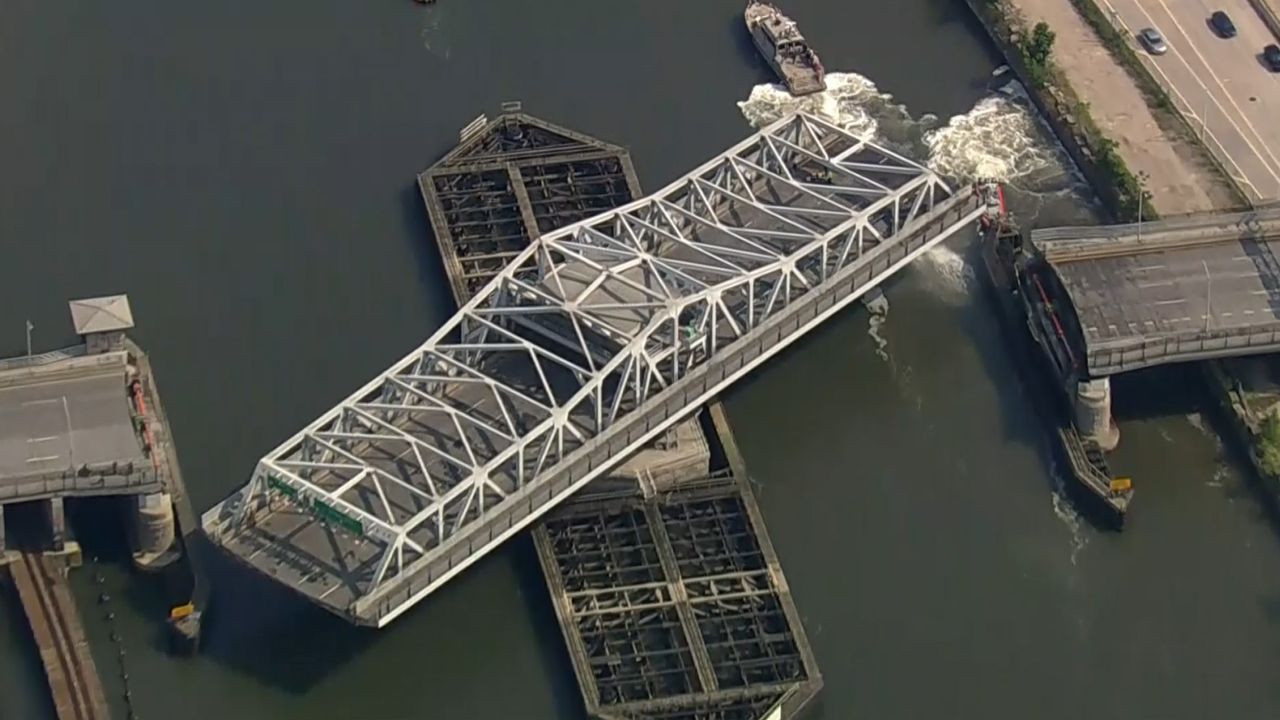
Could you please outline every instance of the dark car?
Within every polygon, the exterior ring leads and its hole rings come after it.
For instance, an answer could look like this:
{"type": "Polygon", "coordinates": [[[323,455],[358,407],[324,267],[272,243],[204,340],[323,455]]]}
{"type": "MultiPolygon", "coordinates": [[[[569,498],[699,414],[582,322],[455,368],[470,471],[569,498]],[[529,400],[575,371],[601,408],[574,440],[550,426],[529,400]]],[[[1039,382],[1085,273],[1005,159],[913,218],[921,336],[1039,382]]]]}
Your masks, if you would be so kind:
{"type": "Polygon", "coordinates": [[[1209,21],[1214,30],[1220,37],[1227,38],[1231,38],[1236,36],[1237,30],[1229,16],[1223,11],[1217,11],[1211,14],[1209,21]]]}
{"type": "Polygon", "coordinates": [[[1265,47],[1262,54],[1263,60],[1273,72],[1280,72],[1280,46],[1273,44],[1265,47]]]}

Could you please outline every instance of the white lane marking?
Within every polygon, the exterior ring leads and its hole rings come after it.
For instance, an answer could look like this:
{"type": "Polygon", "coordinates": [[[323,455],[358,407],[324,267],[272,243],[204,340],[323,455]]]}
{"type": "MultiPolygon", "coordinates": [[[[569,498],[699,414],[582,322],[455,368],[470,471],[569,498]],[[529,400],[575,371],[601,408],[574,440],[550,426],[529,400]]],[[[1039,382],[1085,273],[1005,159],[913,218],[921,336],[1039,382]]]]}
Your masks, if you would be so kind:
{"type": "Polygon", "coordinates": [[[51,461],[59,459],[60,455],[53,455],[49,456],[45,456],[37,457],[30,458],[25,461],[28,463],[35,463],[51,461]]]}
{"type": "MultiPolygon", "coordinates": [[[[1247,115],[1234,100],[1221,78],[1217,75],[1208,61],[1200,52],[1195,43],[1164,0],[1156,0],[1168,16],[1170,20],[1187,41],[1187,45],[1204,66],[1215,84],[1222,90],[1222,94],[1239,115],[1239,119],[1246,125],[1262,146],[1262,150],[1271,160],[1275,165],[1263,163],[1272,177],[1280,183],[1280,175],[1275,172],[1274,167],[1280,166],[1280,161],[1272,152],[1263,138],[1250,121],[1247,115]]],[[[1205,90],[1209,89],[1190,65],[1183,60],[1193,75],[1205,90]]],[[[1246,142],[1254,152],[1258,154],[1258,149],[1249,141],[1248,137],[1244,137],[1246,142]]],[[[1225,110],[1214,97],[1214,103],[1226,114],[1225,110]]],[[[1182,59],[1176,48],[1170,49],[1182,59]]]]}
{"type": "Polygon", "coordinates": [[[28,438],[27,443],[35,443],[46,442],[54,440],[58,440],[59,436],[44,436],[46,437],[32,438],[28,438]]]}
{"type": "Polygon", "coordinates": [[[60,402],[60,400],[56,398],[52,399],[48,399],[27,401],[22,403],[24,407],[26,406],[48,404],[55,404],[60,402]]]}
{"type": "Polygon", "coordinates": [[[1164,280],[1162,281],[1152,281],[1137,283],[1137,288],[1149,288],[1165,286],[1172,286],[1174,281],[1168,280],[1164,280]]]}
{"type": "MultiPolygon", "coordinates": [[[[1234,179],[1251,190],[1254,196],[1260,198],[1264,197],[1244,171],[1239,163],[1217,136],[1215,132],[1205,127],[1205,118],[1200,118],[1202,125],[1202,133],[1212,140],[1217,147],[1223,159],[1235,168],[1234,179]]],[[[1162,78],[1165,89],[1179,99],[1187,109],[1182,113],[1194,118],[1198,116],[1191,104],[1182,93],[1177,84],[1167,75],[1158,62],[1141,48],[1135,52],[1145,61],[1149,68],[1162,78]]],[[[1108,0],[1103,0],[1113,20],[1129,35],[1134,35],[1134,31],[1125,22],[1122,16],[1108,0]]],[[[1233,125],[1233,129],[1240,135],[1240,129],[1233,125]]],[[[1232,124],[1229,116],[1227,116],[1228,123],[1232,124]]]]}
{"type": "Polygon", "coordinates": [[[1184,303],[1187,301],[1184,299],[1172,299],[1170,300],[1164,300],[1155,302],[1155,305],[1160,306],[1170,305],[1184,303]]]}

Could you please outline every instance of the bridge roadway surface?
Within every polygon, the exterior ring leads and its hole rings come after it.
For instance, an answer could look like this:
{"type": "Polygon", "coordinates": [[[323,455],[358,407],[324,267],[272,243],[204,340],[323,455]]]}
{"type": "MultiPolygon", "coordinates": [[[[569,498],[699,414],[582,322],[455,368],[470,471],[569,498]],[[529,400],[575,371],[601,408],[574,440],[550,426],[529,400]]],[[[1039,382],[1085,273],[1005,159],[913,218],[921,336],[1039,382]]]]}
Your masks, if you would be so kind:
{"type": "Polygon", "coordinates": [[[953,190],[930,170],[815,117],[799,114],[770,125],[652,196],[542,236],[519,255],[425,343],[262,459],[247,485],[203,515],[202,526],[212,541],[234,557],[354,623],[383,627],[470,564],[693,412],[704,402],[945,238],[992,210],[969,188],[953,190]]]}
{"type": "Polygon", "coordinates": [[[1156,27],[1166,39],[1169,49],[1165,55],[1153,56],[1140,47],[1136,51],[1198,131],[1203,123],[1205,138],[1253,201],[1267,201],[1280,198],[1280,119],[1280,74],[1269,72],[1260,59],[1264,45],[1278,42],[1247,0],[1101,0],[1115,24],[1127,31],[1136,47],[1135,34],[1145,27],[1156,27]],[[1208,17],[1216,10],[1226,11],[1239,31],[1237,38],[1220,39],[1208,26],[1208,17]]]}
{"type": "Polygon", "coordinates": [[[1066,290],[1078,321],[1089,376],[1100,377],[1168,363],[1280,351],[1280,206],[1243,213],[1192,216],[1142,224],[1140,237],[1136,225],[1044,229],[1031,232],[1031,241],[1042,251],[1066,290]]]}

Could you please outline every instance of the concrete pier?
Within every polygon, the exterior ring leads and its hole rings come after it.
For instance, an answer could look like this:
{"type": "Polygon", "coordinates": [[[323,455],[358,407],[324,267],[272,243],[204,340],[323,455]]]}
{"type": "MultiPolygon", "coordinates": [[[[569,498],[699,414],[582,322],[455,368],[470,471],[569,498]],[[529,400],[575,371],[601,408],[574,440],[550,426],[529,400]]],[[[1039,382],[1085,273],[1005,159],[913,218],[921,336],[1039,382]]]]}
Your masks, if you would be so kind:
{"type": "Polygon", "coordinates": [[[135,561],[142,565],[147,565],[170,550],[175,540],[175,524],[172,499],[169,493],[153,493],[136,496],[134,531],[136,542],[135,561]]]}
{"type": "Polygon", "coordinates": [[[68,538],[64,503],[62,497],[53,497],[44,501],[47,514],[49,521],[51,546],[54,551],[64,551],[68,538]]]}
{"type": "Polygon", "coordinates": [[[1078,382],[1075,402],[1075,425],[1082,436],[1095,442],[1104,451],[1114,450],[1119,444],[1119,430],[1112,415],[1112,396],[1109,378],[1104,377],[1078,382]]]}

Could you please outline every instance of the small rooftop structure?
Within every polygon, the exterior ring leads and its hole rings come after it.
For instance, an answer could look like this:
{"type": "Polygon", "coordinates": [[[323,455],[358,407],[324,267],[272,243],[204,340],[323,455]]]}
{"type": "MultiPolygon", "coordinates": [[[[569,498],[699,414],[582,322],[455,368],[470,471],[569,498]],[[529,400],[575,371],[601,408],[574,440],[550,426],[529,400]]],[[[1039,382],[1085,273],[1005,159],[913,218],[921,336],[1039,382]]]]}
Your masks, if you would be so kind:
{"type": "Polygon", "coordinates": [[[124,294],[74,300],[68,302],[76,332],[80,335],[95,333],[126,330],[135,327],[128,296],[124,294]]]}
{"type": "Polygon", "coordinates": [[[121,350],[123,343],[124,331],[135,327],[128,296],[123,294],[74,300],[68,303],[76,333],[84,338],[89,354],[121,350]]]}

